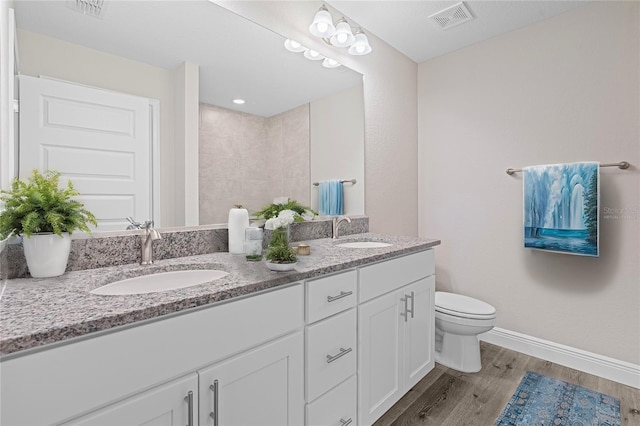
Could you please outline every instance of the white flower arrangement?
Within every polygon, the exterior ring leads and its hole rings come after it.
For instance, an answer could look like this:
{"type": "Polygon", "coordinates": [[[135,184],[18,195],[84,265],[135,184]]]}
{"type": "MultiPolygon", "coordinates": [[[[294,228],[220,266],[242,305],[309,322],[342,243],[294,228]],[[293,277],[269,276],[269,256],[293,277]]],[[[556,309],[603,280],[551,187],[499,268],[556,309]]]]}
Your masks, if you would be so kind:
{"type": "Polygon", "coordinates": [[[270,230],[274,230],[280,228],[285,227],[295,222],[296,217],[300,215],[292,210],[281,210],[277,217],[271,218],[266,220],[265,225],[265,229],[270,230]]]}

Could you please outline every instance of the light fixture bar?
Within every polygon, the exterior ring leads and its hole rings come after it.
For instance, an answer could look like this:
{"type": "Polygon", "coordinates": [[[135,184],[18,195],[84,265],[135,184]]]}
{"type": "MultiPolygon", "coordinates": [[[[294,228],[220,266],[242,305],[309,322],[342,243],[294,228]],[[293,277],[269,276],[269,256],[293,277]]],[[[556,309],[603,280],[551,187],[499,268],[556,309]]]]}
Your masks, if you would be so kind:
{"type": "Polygon", "coordinates": [[[350,55],[365,55],[371,52],[372,50],[367,37],[361,28],[354,30],[343,16],[334,25],[333,20],[326,6],[322,6],[315,15],[313,21],[309,27],[309,31],[315,36],[321,38],[325,43],[334,47],[347,48],[350,55]]]}

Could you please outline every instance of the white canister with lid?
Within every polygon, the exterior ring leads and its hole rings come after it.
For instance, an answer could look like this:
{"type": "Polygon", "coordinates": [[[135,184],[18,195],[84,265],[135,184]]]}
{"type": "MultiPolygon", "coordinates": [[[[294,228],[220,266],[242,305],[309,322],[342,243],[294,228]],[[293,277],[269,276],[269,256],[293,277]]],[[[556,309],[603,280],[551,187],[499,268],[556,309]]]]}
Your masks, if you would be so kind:
{"type": "Polygon", "coordinates": [[[249,222],[248,211],[240,205],[236,205],[235,208],[230,209],[228,220],[228,239],[229,253],[236,254],[244,254],[244,243],[245,231],[249,226],[249,222]]]}

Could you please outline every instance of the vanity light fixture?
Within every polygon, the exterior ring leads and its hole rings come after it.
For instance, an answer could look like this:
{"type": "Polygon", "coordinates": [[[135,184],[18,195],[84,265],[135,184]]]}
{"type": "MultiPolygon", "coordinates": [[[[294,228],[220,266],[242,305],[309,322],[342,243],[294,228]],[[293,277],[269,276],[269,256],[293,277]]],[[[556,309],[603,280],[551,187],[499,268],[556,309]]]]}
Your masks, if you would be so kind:
{"type": "Polygon", "coordinates": [[[304,57],[310,60],[317,61],[322,60],[322,65],[326,68],[336,68],[341,66],[341,63],[333,59],[325,57],[318,52],[312,49],[308,49],[300,43],[290,39],[286,39],[284,43],[285,48],[289,51],[296,53],[303,53],[304,57]]]}
{"type": "Polygon", "coordinates": [[[372,50],[367,37],[361,29],[359,27],[356,31],[354,43],[349,46],[348,53],[352,55],[365,55],[371,52],[372,50]]]}
{"type": "Polygon", "coordinates": [[[333,23],[333,19],[325,5],[323,5],[316,14],[312,23],[309,28],[309,31],[315,36],[323,38],[329,38],[335,33],[336,29],[333,23]]]}
{"type": "Polygon", "coordinates": [[[331,46],[348,48],[348,53],[352,55],[365,55],[371,52],[372,50],[367,37],[363,32],[362,28],[352,29],[347,20],[343,17],[338,20],[334,26],[333,20],[326,6],[323,4],[316,14],[308,30],[315,36],[322,38],[324,42],[331,46]]]}
{"type": "Polygon", "coordinates": [[[246,101],[243,99],[241,99],[237,98],[239,99],[235,99],[232,101],[235,105],[236,104],[240,105],[245,104],[246,101]]]}
{"type": "Polygon", "coordinates": [[[284,44],[285,48],[290,51],[296,53],[303,52],[308,49],[300,43],[294,40],[288,39],[286,39],[284,44]]]}
{"type": "Polygon", "coordinates": [[[316,51],[311,49],[308,49],[304,51],[304,57],[311,60],[321,60],[325,59],[325,57],[321,55],[316,51]]]}
{"type": "Polygon", "coordinates": [[[342,65],[337,61],[333,59],[329,58],[324,58],[322,65],[326,68],[336,68],[340,66],[342,65]]]}

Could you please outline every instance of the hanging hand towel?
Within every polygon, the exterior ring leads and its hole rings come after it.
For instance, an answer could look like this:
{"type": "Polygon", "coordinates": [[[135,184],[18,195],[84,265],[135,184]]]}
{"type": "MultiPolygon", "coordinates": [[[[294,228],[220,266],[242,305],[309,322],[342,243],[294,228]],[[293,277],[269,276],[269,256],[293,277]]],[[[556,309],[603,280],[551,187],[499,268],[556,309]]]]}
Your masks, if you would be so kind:
{"type": "Polygon", "coordinates": [[[599,162],[582,162],[576,163],[535,166],[523,168],[523,181],[524,247],[570,254],[598,257],[599,251],[599,162]]]}
{"type": "Polygon", "coordinates": [[[339,215],[343,214],[343,184],[338,180],[325,180],[319,182],[319,189],[318,194],[319,198],[318,205],[319,214],[323,216],[335,215],[339,215]]]}

